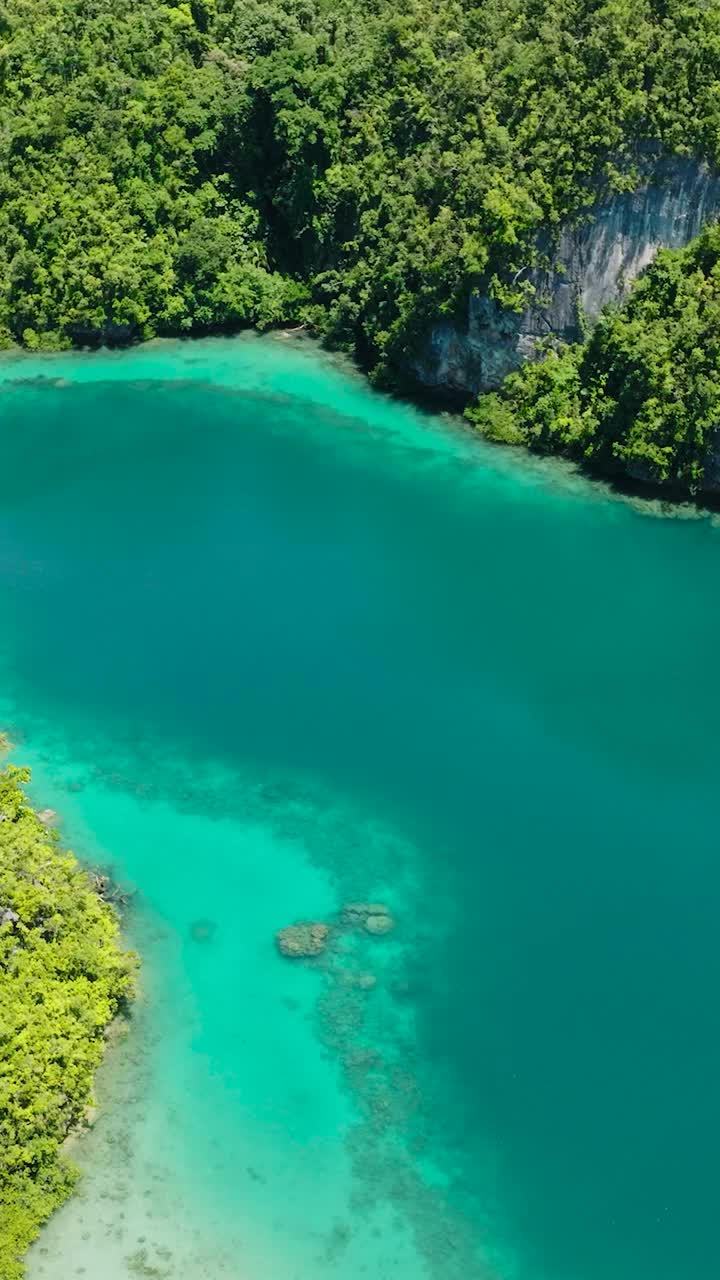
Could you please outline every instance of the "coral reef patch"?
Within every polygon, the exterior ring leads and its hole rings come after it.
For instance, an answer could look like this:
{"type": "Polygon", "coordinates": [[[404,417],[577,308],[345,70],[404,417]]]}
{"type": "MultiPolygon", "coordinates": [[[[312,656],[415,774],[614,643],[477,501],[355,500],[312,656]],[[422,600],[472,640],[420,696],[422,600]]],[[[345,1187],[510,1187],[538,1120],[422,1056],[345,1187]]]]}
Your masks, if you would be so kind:
{"type": "Polygon", "coordinates": [[[301,922],[279,929],[276,935],[276,941],[278,949],[283,956],[290,958],[309,958],[319,956],[325,949],[330,931],[329,926],[321,922],[301,922]]]}
{"type": "Polygon", "coordinates": [[[394,927],[394,919],[388,914],[379,913],[370,915],[365,919],[364,924],[365,931],[374,935],[381,935],[390,932],[394,927]]]}
{"type": "Polygon", "coordinates": [[[387,907],[384,903],[376,902],[359,902],[346,904],[342,907],[340,915],[342,923],[348,926],[362,928],[370,934],[381,935],[390,932],[394,927],[394,920],[387,907]]]}

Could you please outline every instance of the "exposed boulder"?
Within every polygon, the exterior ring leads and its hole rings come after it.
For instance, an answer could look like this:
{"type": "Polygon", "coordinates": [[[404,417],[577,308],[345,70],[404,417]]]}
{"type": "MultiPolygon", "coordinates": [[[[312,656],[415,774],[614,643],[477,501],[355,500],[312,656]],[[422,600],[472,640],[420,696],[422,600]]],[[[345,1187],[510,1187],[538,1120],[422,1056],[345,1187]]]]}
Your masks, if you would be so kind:
{"type": "Polygon", "coordinates": [[[330,930],[326,924],[319,922],[301,922],[281,928],[276,934],[276,943],[281,954],[290,958],[305,958],[318,956],[325,950],[330,930]]]}
{"type": "Polygon", "coordinates": [[[58,812],[51,808],[47,808],[37,812],[37,817],[42,824],[46,826],[53,826],[58,820],[58,812]]]}
{"type": "Polygon", "coordinates": [[[7,924],[13,924],[19,922],[19,916],[16,912],[9,908],[0,908],[0,926],[7,924]]]}

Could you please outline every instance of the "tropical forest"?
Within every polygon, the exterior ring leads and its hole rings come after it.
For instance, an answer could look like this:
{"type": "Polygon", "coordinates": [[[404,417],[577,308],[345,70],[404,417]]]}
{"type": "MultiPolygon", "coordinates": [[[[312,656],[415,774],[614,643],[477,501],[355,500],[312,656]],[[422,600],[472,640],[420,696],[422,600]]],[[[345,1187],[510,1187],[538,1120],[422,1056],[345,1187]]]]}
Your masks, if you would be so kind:
{"type": "Polygon", "coordinates": [[[720,969],[717,780],[720,488],[720,0],[0,0],[0,1280],[718,1280],[717,1187],[720,969]]]}

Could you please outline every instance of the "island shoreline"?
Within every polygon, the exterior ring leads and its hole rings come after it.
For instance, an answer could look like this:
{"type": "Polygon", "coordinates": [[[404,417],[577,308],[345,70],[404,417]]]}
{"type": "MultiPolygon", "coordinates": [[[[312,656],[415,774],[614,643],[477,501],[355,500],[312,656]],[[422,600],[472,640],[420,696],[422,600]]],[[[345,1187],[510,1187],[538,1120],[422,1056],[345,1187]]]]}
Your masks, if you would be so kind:
{"type": "MultiPolygon", "coordinates": [[[[118,911],[110,898],[110,879],[94,873],[61,846],[53,810],[34,811],[26,793],[31,771],[8,763],[0,771],[0,1000],[9,1037],[3,1053],[2,1124],[6,1140],[0,1158],[0,1196],[5,1210],[0,1228],[0,1280],[19,1280],[25,1274],[23,1258],[45,1222],[71,1195],[81,1174],[69,1158],[69,1150],[93,1121],[95,1075],[120,1028],[128,1028],[139,962],[135,952],[127,948],[118,911]]],[[[4,734],[0,742],[7,752],[12,745],[4,734]]]]}

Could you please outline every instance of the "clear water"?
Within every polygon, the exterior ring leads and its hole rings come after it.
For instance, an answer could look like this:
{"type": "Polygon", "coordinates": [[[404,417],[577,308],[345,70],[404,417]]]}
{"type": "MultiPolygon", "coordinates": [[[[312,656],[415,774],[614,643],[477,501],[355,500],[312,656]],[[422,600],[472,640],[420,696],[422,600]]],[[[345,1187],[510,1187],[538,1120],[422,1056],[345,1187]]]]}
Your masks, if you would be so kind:
{"type": "Polygon", "coordinates": [[[718,1276],[716,1151],[720,1145],[717,770],[720,532],[711,520],[653,520],[565,473],[485,448],[450,424],[382,397],[307,344],[246,337],[193,344],[159,343],[128,353],[10,359],[0,366],[0,724],[15,733],[18,758],[33,764],[36,800],[59,810],[66,840],[139,890],[128,926],[146,962],[132,1029],[102,1070],[99,1120],[74,1153],[86,1172],[81,1193],[55,1217],[29,1255],[29,1280],[150,1276],[196,1280],[675,1280],[718,1276]],[[398,926],[386,939],[347,934],[323,967],[298,966],[277,956],[273,931],[296,918],[330,918],[344,900],[380,898],[392,905],[398,926]],[[192,937],[197,920],[215,926],[205,942],[192,937]],[[365,971],[378,979],[371,991],[353,985],[365,971]]]}

